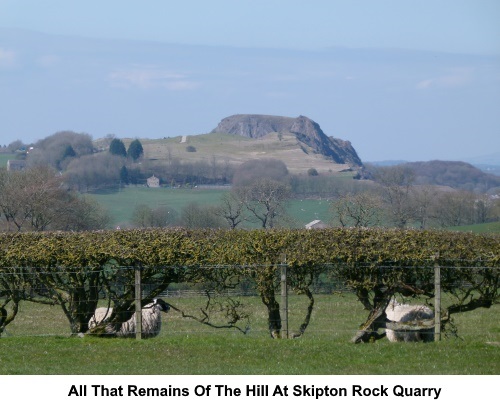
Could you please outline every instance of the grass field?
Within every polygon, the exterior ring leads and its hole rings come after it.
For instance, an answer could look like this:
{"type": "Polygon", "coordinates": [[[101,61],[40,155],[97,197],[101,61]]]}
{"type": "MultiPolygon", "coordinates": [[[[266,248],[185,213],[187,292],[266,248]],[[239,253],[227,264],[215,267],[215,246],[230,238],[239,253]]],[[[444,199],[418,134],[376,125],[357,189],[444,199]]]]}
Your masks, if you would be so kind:
{"type": "MultiPolygon", "coordinates": [[[[146,204],[153,208],[163,205],[173,208],[179,215],[183,208],[190,203],[195,202],[205,205],[218,205],[223,194],[229,192],[229,189],[220,189],[200,188],[182,189],[135,187],[129,187],[117,192],[107,192],[93,193],[92,195],[102,206],[108,210],[112,218],[112,227],[122,226],[129,224],[135,207],[140,204],[146,204]]],[[[314,220],[319,219],[326,223],[330,220],[331,215],[329,211],[329,199],[292,199],[288,202],[287,211],[290,219],[286,225],[293,228],[302,228],[308,223],[314,220]]],[[[500,233],[500,222],[488,223],[449,228],[449,230],[483,233],[500,233]]],[[[248,223],[244,226],[250,228],[255,225],[248,223]]]]}
{"type": "MultiPolygon", "coordinates": [[[[129,339],[69,338],[69,324],[58,307],[24,303],[15,322],[8,326],[8,336],[0,339],[0,374],[71,374],[90,375],[97,374],[130,375],[166,374],[175,375],[353,375],[424,375],[429,374],[452,375],[495,375],[500,373],[500,306],[460,314],[454,317],[460,338],[452,337],[433,343],[391,343],[384,339],[372,344],[351,344],[350,340],[359,324],[365,320],[367,315],[353,295],[318,295],[311,322],[303,338],[275,340],[268,338],[264,308],[257,296],[244,299],[251,315],[251,330],[245,335],[234,330],[213,329],[181,316],[173,310],[164,317],[164,326],[159,337],[140,341],[129,339]]],[[[296,331],[302,320],[305,305],[302,297],[292,296],[290,302],[290,329],[296,331]]],[[[197,298],[168,298],[169,303],[177,307],[194,310],[201,303],[197,298]]]]}
{"type": "MultiPolygon", "coordinates": [[[[195,202],[205,205],[219,205],[223,194],[229,192],[229,189],[209,189],[201,188],[181,189],[134,187],[129,187],[117,192],[109,192],[93,193],[92,197],[96,199],[102,206],[109,210],[112,217],[112,226],[115,227],[118,225],[123,226],[130,222],[134,208],[140,204],[146,204],[153,208],[163,205],[175,209],[180,216],[182,208],[190,203],[195,202]]],[[[320,219],[324,222],[327,222],[329,217],[327,200],[307,199],[295,199],[290,201],[287,211],[292,219],[291,226],[299,228],[316,219],[320,219]]]]}
{"type": "Polygon", "coordinates": [[[452,230],[459,231],[464,231],[478,233],[500,233],[500,222],[492,222],[490,223],[478,224],[462,226],[452,227],[448,229],[452,230]]]}
{"type": "Polygon", "coordinates": [[[0,167],[6,168],[7,166],[7,161],[16,158],[16,155],[14,154],[0,153],[0,167]]]}
{"type": "Polygon", "coordinates": [[[145,187],[129,187],[116,192],[107,192],[93,193],[92,197],[96,199],[102,206],[108,210],[112,217],[112,226],[128,224],[130,222],[134,208],[141,204],[146,204],[153,208],[164,205],[175,210],[179,215],[183,207],[193,202],[197,202],[204,205],[215,205],[219,203],[222,195],[225,191],[217,189],[197,189],[199,188],[183,189],[149,188],[145,187]]]}

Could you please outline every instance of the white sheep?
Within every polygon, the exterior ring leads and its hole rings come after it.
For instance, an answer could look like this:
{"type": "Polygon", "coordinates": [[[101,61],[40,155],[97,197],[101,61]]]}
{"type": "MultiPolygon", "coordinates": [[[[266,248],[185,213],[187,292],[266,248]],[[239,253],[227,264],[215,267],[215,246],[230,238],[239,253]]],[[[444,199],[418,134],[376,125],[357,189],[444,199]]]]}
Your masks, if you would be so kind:
{"type": "MultiPolygon", "coordinates": [[[[405,322],[426,320],[434,318],[434,311],[430,308],[424,305],[416,305],[402,304],[396,301],[396,299],[392,299],[386,309],[386,314],[388,319],[393,322],[405,322]]],[[[434,328],[429,328],[412,331],[397,331],[386,329],[386,336],[390,342],[417,342],[421,341],[426,342],[434,341],[434,328]]]]}
{"type": "MultiPolygon", "coordinates": [[[[161,312],[167,313],[170,309],[170,307],[166,302],[161,299],[155,299],[152,303],[147,305],[142,308],[142,329],[141,338],[151,338],[157,336],[161,330],[161,312]]],[[[102,307],[96,309],[94,315],[90,320],[88,326],[90,330],[99,324],[109,319],[113,311],[113,308],[102,307]]],[[[127,321],[123,323],[120,329],[116,334],[117,337],[135,337],[136,313],[127,321]]],[[[106,331],[110,334],[115,334],[110,326],[106,326],[106,331]]]]}

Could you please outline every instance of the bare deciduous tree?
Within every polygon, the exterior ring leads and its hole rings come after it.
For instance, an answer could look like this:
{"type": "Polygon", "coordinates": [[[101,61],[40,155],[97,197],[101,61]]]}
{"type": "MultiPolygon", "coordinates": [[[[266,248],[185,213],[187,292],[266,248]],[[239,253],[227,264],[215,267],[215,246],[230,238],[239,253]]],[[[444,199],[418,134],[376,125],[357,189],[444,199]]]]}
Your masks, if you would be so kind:
{"type": "Polygon", "coordinates": [[[0,171],[0,208],[7,223],[6,230],[11,231],[20,231],[31,230],[35,231],[56,230],[78,230],[104,228],[109,224],[109,216],[100,208],[96,202],[87,197],[82,197],[69,191],[63,187],[63,178],[47,166],[31,168],[18,172],[0,171]]]}
{"type": "Polygon", "coordinates": [[[132,216],[132,225],[139,227],[165,227],[172,226],[176,223],[178,215],[174,209],[165,205],[161,205],[155,208],[151,208],[148,204],[139,204],[134,209],[132,216]]]}
{"type": "MultiPolygon", "coordinates": [[[[70,162],[65,173],[65,180],[70,187],[81,192],[85,192],[96,189],[118,187],[120,184],[120,177],[121,169],[124,164],[124,157],[107,154],[94,154],[75,159],[70,162]]],[[[129,169],[129,178],[132,172],[129,169]]]]}
{"type": "Polygon", "coordinates": [[[27,156],[27,163],[31,166],[39,166],[48,165],[58,170],[65,169],[69,162],[76,158],[93,153],[93,148],[92,139],[90,135],[83,133],[78,133],[70,131],[58,132],[37,142],[27,156]]]}
{"type": "Polygon", "coordinates": [[[436,212],[435,208],[436,204],[436,189],[431,186],[416,186],[413,190],[413,196],[415,207],[415,219],[419,224],[421,229],[425,229],[429,226],[429,222],[434,220],[436,217],[436,212]]]}
{"type": "Polygon", "coordinates": [[[270,179],[276,181],[282,182],[286,181],[289,173],[285,163],[282,160],[268,158],[266,159],[254,159],[247,161],[239,166],[234,173],[233,181],[233,185],[239,187],[248,186],[261,179],[270,179]]]}
{"type": "Polygon", "coordinates": [[[474,222],[474,218],[475,214],[474,209],[476,201],[476,197],[473,193],[465,191],[451,191],[449,192],[441,193],[437,207],[437,215],[439,222],[442,227],[457,226],[475,223],[474,222]]]}
{"type": "Polygon", "coordinates": [[[382,187],[382,195],[384,200],[387,205],[387,211],[389,215],[389,219],[397,228],[405,228],[415,216],[415,205],[412,197],[412,193],[415,177],[414,172],[409,168],[402,166],[394,166],[390,167],[383,167],[376,170],[375,179],[382,187]]]}
{"type": "Polygon", "coordinates": [[[215,211],[215,207],[210,207],[202,206],[195,202],[187,205],[182,211],[180,220],[181,224],[187,228],[193,229],[198,228],[225,228],[226,226],[224,220],[217,215],[215,211]]]}
{"type": "Polygon", "coordinates": [[[330,207],[330,211],[333,217],[334,224],[339,224],[343,227],[365,227],[376,226],[380,224],[380,218],[382,206],[382,202],[379,196],[373,193],[365,192],[359,193],[348,193],[344,194],[332,202],[330,207]]]}
{"type": "Polygon", "coordinates": [[[227,193],[222,196],[220,205],[215,208],[215,213],[226,221],[230,229],[234,229],[247,219],[243,212],[244,208],[244,203],[237,193],[227,193]]]}
{"type": "Polygon", "coordinates": [[[284,183],[275,180],[263,178],[254,182],[250,185],[236,188],[235,191],[240,199],[244,202],[245,206],[252,215],[253,219],[260,223],[262,228],[274,228],[277,224],[278,220],[285,217],[285,206],[291,194],[290,186],[284,183]]]}

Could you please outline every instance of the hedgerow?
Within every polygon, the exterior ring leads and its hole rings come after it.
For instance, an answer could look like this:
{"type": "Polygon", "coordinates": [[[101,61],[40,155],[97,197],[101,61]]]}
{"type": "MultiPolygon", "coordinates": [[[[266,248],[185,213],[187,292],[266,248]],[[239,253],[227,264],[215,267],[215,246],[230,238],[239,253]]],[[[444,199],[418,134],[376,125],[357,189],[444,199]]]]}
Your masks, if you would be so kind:
{"type": "MultiPolygon", "coordinates": [[[[441,288],[455,295],[456,303],[447,309],[451,312],[489,306],[497,301],[499,288],[500,237],[493,235],[427,230],[340,228],[317,230],[196,230],[155,228],[113,231],[0,234],[0,307],[5,308],[8,302],[13,308],[0,325],[0,331],[14,319],[19,301],[29,300],[60,305],[68,318],[73,333],[88,332],[88,321],[94,312],[101,293],[105,292],[114,304],[117,324],[129,318],[134,305],[134,279],[136,270],[140,271],[142,283],[151,286],[143,297],[144,304],[173,283],[204,283],[219,291],[235,287],[244,280],[251,280],[268,310],[269,328],[272,335],[279,335],[281,323],[276,295],[280,281],[278,270],[286,264],[289,286],[298,293],[306,294],[309,299],[308,313],[299,333],[304,332],[314,305],[311,285],[322,273],[331,272],[356,293],[361,303],[374,314],[396,293],[432,296],[434,292],[432,266],[441,265],[441,288]]],[[[234,325],[241,320],[233,308],[229,322],[234,325]]]]}

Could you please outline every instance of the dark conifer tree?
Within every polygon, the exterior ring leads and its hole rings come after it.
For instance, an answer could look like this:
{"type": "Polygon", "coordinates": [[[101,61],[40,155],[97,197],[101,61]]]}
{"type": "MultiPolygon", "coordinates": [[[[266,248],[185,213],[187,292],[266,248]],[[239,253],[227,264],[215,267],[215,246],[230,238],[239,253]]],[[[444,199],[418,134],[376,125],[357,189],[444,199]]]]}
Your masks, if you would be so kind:
{"type": "Polygon", "coordinates": [[[128,170],[125,165],[123,165],[120,170],[120,180],[122,184],[129,184],[129,177],[128,170]]]}
{"type": "Polygon", "coordinates": [[[134,139],[129,146],[127,153],[127,156],[135,161],[139,159],[143,154],[144,153],[142,144],[141,143],[138,139],[134,139]]]}
{"type": "Polygon", "coordinates": [[[122,156],[126,157],[127,155],[126,149],[124,143],[120,139],[116,138],[114,138],[111,142],[109,148],[109,152],[114,155],[122,156]]]}

